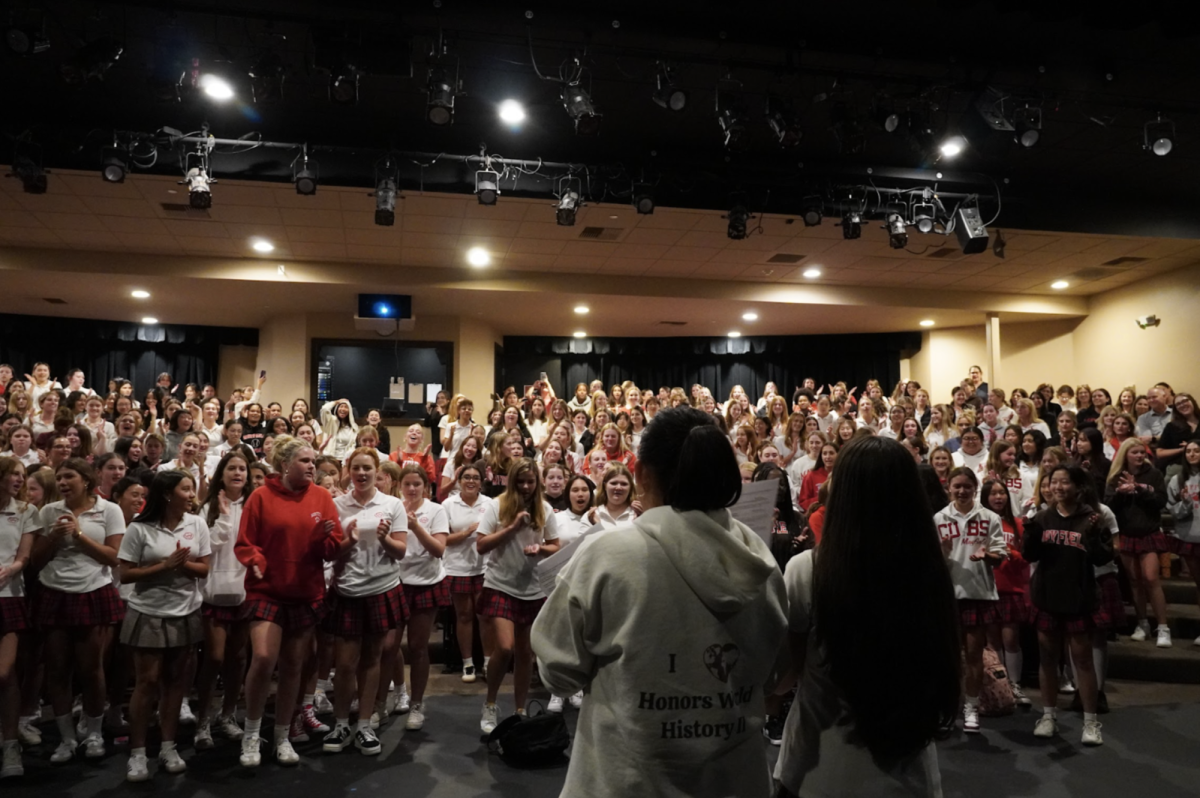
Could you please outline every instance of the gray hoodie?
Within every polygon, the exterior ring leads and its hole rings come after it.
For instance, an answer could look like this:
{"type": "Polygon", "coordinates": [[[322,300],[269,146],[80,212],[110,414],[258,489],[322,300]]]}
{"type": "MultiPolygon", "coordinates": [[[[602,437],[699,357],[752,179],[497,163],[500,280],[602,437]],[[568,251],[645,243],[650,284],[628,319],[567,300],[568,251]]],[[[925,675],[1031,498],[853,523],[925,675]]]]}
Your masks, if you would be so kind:
{"type": "Polygon", "coordinates": [[[767,796],[772,791],[762,733],[764,687],[785,647],[786,597],[782,577],[765,542],[726,511],[681,513],[661,506],[598,537],[563,575],[533,626],[532,640],[543,682],[558,696],[586,690],[563,796],[767,796]]]}

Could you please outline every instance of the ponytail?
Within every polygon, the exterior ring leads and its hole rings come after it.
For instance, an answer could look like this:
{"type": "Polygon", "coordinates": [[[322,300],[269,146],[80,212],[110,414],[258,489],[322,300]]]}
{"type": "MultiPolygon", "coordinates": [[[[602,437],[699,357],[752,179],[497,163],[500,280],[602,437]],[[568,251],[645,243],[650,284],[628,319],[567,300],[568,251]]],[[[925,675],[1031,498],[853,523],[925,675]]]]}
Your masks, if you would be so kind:
{"type": "Polygon", "coordinates": [[[652,472],[659,484],[663,486],[665,503],[680,511],[698,510],[707,512],[728,507],[737,502],[741,495],[742,485],[736,457],[728,440],[715,424],[712,416],[696,409],[682,406],[660,411],[645,429],[640,442],[640,464],[652,472]]]}

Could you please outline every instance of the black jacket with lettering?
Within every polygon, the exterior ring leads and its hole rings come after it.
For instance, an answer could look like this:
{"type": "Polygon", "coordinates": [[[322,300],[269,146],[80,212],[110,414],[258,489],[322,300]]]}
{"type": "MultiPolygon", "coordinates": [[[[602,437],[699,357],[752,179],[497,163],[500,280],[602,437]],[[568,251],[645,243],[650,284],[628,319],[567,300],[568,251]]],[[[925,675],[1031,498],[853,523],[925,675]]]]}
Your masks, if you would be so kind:
{"type": "Polygon", "coordinates": [[[1058,615],[1090,615],[1099,602],[1093,566],[1108,564],[1113,558],[1112,536],[1096,511],[1086,504],[1080,504],[1071,516],[1065,517],[1054,507],[1047,507],[1025,524],[1022,556],[1028,561],[1038,563],[1031,580],[1031,599],[1037,610],[1058,615]]]}
{"type": "Polygon", "coordinates": [[[1134,476],[1139,485],[1146,485],[1147,489],[1140,487],[1132,494],[1116,492],[1114,483],[1110,482],[1106,490],[1104,503],[1111,508],[1116,518],[1120,535],[1132,538],[1143,538],[1160,531],[1162,527],[1162,515],[1167,503],[1167,490],[1163,474],[1147,462],[1134,476]]]}

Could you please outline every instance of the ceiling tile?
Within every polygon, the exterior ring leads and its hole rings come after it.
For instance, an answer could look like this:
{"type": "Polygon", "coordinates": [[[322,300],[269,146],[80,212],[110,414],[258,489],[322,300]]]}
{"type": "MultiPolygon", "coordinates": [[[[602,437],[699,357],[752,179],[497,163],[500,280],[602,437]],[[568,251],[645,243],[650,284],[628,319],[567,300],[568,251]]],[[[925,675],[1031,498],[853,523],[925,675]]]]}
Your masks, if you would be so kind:
{"type": "Polygon", "coordinates": [[[508,251],[512,254],[521,253],[558,255],[564,250],[568,242],[564,240],[531,239],[518,236],[513,242],[508,251]]]}
{"type": "Polygon", "coordinates": [[[405,232],[458,235],[463,226],[463,220],[458,217],[421,216],[405,213],[402,219],[401,229],[405,232]]]}
{"type": "Polygon", "coordinates": [[[347,243],[345,247],[346,255],[350,260],[357,260],[398,264],[400,260],[400,249],[396,247],[377,246],[351,243],[347,243]]]}
{"type": "Polygon", "coordinates": [[[646,228],[643,225],[631,230],[625,235],[623,242],[627,244],[641,244],[673,246],[687,233],[683,230],[646,228]]]}
{"type": "Polygon", "coordinates": [[[226,243],[231,244],[228,232],[224,225],[216,221],[199,219],[195,220],[188,220],[166,219],[163,223],[170,235],[192,237],[200,237],[216,239],[223,239],[226,243]]]}
{"type": "Polygon", "coordinates": [[[344,260],[347,256],[345,245],[341,243],[323,243],[292,243],[291,248],[293,256],[297,258],[315,260],[344,260]]]}
{"type": "Polygon", "coordinates": [[[665,276],[688,275],[694,274],[698,268],[700,264],[690,261],[686,261],[670,260],[664,259],[655,262],[645,276],[665,276]]]}

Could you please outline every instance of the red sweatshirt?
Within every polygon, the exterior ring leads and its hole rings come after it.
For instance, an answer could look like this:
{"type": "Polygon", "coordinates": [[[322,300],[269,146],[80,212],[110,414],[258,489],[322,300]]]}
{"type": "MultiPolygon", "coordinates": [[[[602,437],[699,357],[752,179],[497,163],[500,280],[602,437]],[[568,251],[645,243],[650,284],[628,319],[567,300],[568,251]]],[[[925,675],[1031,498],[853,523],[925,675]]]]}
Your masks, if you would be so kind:
{"type": "Polygon", "coordinates": [[[1023,519],[1017,518],[1015,529],[1007,520],[1002,522],[1008,554],[1008,558],[993,569],[997,592],[1028,595],[1030,583],[1030,566],[1021,553],[1023,542],[1023,519]]]}
{"type": "Polygon", "coordinates": [[[399,448],[388,457],[402,467],[410,463],[418,465],[425,471],[435,494],[440,481],[436,472],[436,461],[430,454],[423,452],[411,453],[399,448]]]}
{"type": "Polygon", "coordinates": [[[310,603],[322,599],[325,593],[324,562],[336,560],[343,535],[336,508],[329,492],[310,483],[305,490],[293,492],[284,487],[279,475],[270,475],[262,489],[255,490],[245,502],[234,556],[247,568],[245,583],[248,600],[260,599],[288,603],[310,603]],[[261,580],[254,577],[253,566],[258,566],[265,576],[261,580]],[[324,528],[327,520],[333,520],[333,530],[328,534],[324,528]]]}

